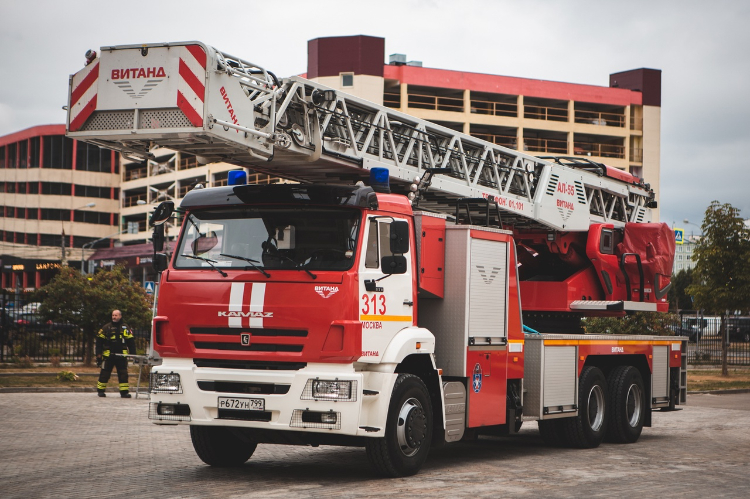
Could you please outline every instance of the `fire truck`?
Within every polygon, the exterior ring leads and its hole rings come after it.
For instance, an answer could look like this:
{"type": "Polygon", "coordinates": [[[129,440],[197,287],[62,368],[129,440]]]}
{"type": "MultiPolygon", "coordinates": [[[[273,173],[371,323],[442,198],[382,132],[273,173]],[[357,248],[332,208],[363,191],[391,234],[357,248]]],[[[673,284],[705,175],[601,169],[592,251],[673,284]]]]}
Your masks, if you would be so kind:
{"type": "Polygon", "coordinates": [[[668,226],[650,221],[655,201],[650,185],[623,171],[581,158],[539,158],[496,145],[298,77],[281,79],[263,67],[197,42],[102,47],[87,54],[87,65],[70,77],[67,135],[147,161],[158,147],[237,165],[225,186],[192,189],[176,207],[167,201],[153,211],[155,266],[160,273],[151,344],[160,362],[151,372],[149,418],[159,425],[188,424],[195,452],[213,467],[245,464],[260,443],[363,446],[376,471],[389,477],[417,474],[432,447],[486,435],[513,435],[525,421],[536,421],[543,438],[551,444],[582,448],[595,448],[604,440],[632,444],[652,422],[653,410],[670,410],[686,401],[685,339],[665,336],[585,334],[581,318],[666,311],[675,242],[668,226]],[[248,169],[295,181],[284,185],[247,185],[248,169]],[[179,216],[182,229],[171,254],[165,253],[165,223],[179,216]]]}

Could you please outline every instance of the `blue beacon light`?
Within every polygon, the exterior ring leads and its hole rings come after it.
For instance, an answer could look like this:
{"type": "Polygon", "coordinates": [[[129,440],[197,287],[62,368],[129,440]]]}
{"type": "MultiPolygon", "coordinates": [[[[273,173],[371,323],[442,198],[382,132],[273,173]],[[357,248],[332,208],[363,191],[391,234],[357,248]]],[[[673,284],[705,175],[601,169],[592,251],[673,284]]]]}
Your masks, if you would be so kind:
{"type": "Polygon", "coordinates": [[[246,171],[242,170],[232,170],[228,172],[227,185],[231,186],[234,185],[247,185],[247,175],[246,171]]]}
{"type": "Polygon", "coordinates": [[[380,167],[375,167],[370,170],[370,185],[375,192],[382,193],[390,193],[389,176],[389,169],[380,167]]]}

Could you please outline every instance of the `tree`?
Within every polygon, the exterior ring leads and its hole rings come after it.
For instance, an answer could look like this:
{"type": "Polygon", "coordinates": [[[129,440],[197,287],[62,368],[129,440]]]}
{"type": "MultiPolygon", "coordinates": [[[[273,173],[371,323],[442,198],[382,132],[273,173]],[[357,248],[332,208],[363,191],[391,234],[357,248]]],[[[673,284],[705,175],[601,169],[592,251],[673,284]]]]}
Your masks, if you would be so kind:
{"type": "Polygon", "coordinates": [[[94,336],[101,326],[111,320],[111,312],[115,309],[121,310],[126,323],[133,328],[147,328],[151,320],[151,299],[140,284],[129,281],[121,267],[100,271],[89,278],[73,268],[65,266],[48,284],[40,289],[42,296],[40,312],[47,319],[75,324],[82,328],[85,339],[87,343],[84,362],[89,366],[91,362],[94,336]]]}
{"type": "Polygon", "coordinates": [[[677,318],[674,314],[669,314],[658,312],[636,312],[622,317],[587,317],[583,319],[583,325],[584,329],[587,334],[620,334],[641,335],[646,334],[663,336],[674,335],[673,325],[679,322],[677,318]]]}
{"type": "Polygon", "coordinates": [[[726,312],[738,310],[747,311],[750,307],[750,232],[740,216],[740,211],[729,204],[721,204],[717,201],[713,201],[706,211],[702,227],[703,236],[697,244],[694,252],[695,266],[692,284],[687,287],[687,293],[693,296],[695,307],[721,317],[722,353],[722,375],[728,375],[727,362],[726,312]]]}
{"type": "Polygon", "coordinates": [[[672,287],[669,291],[669,295],[670,309],[675,312],[679,310],[692,310],[694,306],[693,304],[692,297],[686,292],[686,288],[692,283],[693,269],[689,268],[684,270],[681,270],[671,278],[672,287]]]}

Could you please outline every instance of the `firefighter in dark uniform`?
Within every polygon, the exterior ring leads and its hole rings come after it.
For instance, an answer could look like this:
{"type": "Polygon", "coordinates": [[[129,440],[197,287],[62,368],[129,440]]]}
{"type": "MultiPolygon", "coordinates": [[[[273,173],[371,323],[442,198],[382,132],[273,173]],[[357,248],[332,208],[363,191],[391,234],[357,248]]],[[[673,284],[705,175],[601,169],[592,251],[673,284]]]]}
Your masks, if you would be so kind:
{"type": "Polygon", "coordinates": [[[134,338],[132,332],[122,320],[122,313],[115,309],[112,313],[112,322],[105,325],[101,328],[96,337],[96,352],[97,366],[101,366],[100,376],[97,385],[98,397],[106,397],[105,390],[111,374],[113,366],[117,368],[120,395],[124,398],[130,398],[127,367],[128,367],[128,359],[121,354],[135,354],[136,350],[134,338]]]}

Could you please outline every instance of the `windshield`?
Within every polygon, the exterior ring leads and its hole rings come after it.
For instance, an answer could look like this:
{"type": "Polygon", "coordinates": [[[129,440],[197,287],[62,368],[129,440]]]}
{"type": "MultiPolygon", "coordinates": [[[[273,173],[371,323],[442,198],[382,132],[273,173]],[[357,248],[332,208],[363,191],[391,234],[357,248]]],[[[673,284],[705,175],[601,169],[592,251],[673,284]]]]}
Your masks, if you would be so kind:
{"type": "Polygon", "coordinates": [[[194,210],[187,216],[175,264],[175,268],[229,268],[277,270],[285,269],[314,270],[346,270],[352,267],[356,253],[356,245],[361,214],[359,210],[307,208],[302,207],[286,208],[261,208],[235,207],[233,208],[194,210]]]}

